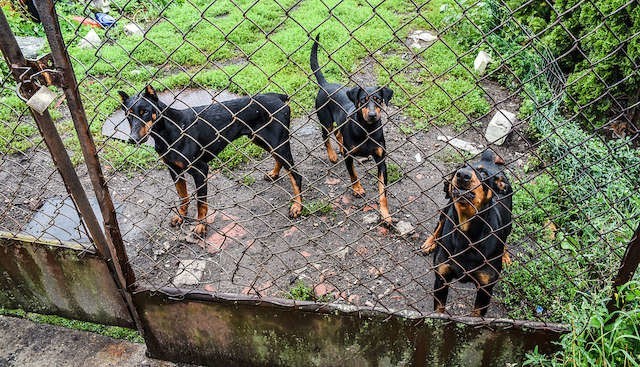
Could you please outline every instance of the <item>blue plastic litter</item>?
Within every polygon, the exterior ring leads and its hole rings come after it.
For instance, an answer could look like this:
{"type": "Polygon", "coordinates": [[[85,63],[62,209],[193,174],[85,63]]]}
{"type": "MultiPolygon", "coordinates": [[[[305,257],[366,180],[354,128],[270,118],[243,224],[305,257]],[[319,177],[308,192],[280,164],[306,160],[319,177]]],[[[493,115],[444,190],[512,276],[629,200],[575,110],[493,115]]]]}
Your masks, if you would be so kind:
{"type": "Polygon", "coordinates": [[[114,25],[116,22],[115,18],[107,14],[103,13],[95,13],[95,20],[104,28],[108,28],[114,25]]]}

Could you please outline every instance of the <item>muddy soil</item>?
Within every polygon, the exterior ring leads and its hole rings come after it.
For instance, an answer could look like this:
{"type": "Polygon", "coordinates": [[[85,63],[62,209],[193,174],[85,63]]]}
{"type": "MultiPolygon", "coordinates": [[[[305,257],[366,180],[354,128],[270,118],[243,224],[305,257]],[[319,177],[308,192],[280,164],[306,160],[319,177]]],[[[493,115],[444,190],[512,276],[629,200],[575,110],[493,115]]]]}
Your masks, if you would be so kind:
{"type": "MultiPolygon", "coordinates": [[[[454,136],[484,146],[484,130],[496,107],[517,111],[520,102],[495,83],[486,80],[482,85],[493,108],[488,115],[459,133],[443,126],[406,135],[399,128],[412,123],[394,105],[388,108],[385,129],[389,162],[400,166],[402,178],[388,186],[389,206],[395,220],[411,223],[415,230],[407,236],[398,235],[395,228],[387,228],[370,221],[377,212],[377,184],[373,160],[358,162],[356,167],[367,193],[366,198],[355,198],[351,193],[348,175],[342,161],[332,164],[328,161],[315,114],[294,119],[292,123],[292,148],[298,170],[303,177],[303,201],[309,208],[323,206],[325,210],[296,219],[287,217],[292,188],[285,174],[273,183],[262,180],[263,175],[274,166],[268,153],[231,172],[212,172],[209,179],[209,230],[202,238],[192,234],[193,222],[188,220],[179,229],[168,226],[179,200],[168,173],[159,162],[154,169],[131,174],[107,170],[106,176],[120,215],[120,223],[127,245],[128,254],[140,283],[153,287],[172,286],[216,292],[253,294],[282,297],[300,281],[311,287],[319,299],[379,308],[390,311],[411,310],[426,314],[431,312],[433,274],[430,257],[419,256],[418,249],[435,225],[438,209],[445,204],[441,181],[459,164],[463,155],[437,139],[439,135],[454,136]]],[[[39,203],[49,197],[65,197],[64,188],[43,147],[24,156],[2,157],[0,168],[0,230],[21,231],[39,207],[39,203]]],[[[518,125],[503,147],[493,147],[508,163],[507,169],[514,181],[521,174],[524,155],[530,148],[518,125]]],[[[454,284],[447,311],[461,316],[469,313],[475,292],[468,285],[454,284]]],[[[355,83],[375,84],[372,63],[366,62],[352,78],[355,83]]],[[[504,316],[506,311],[494,302],[488,316],[504,316]]],[[[91,187],[85,170],[80,168],[79,173],[87,188],[91,187]]],[[[191,205],[189,215],[195,217],[195,205],[191,205]]],[[[189,192],[193,192],[193,182],[188,179],[189,192]]]]}

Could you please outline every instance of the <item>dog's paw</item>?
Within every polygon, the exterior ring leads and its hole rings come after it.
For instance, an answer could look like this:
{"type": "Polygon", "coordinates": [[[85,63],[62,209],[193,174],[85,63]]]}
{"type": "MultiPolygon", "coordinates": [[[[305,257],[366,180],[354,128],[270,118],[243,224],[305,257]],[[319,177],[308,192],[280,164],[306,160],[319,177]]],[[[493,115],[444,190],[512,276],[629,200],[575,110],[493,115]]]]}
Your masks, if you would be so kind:
{"type": "Polygon", "coordinates": [[[511,265],[512,261],[508,252],[505,251],[502,256],[502,262],[503,266],[506,266],[511,265]]]}
{"type": "Polygon", "coordinates": [[[332,150],[328,152],[328,158],[330,162],[334,164],[338,162],[338,157],[335,151],[333,150],[332,150]]]}
{"type": "Polygon", "coordinates": [[[436,306],[435,312],[438,313],[445,313],[445,307],[443,306],[438,306],[437,308],[436,306]]]}
{"type": "Polygon", "coordinates": [[[302,212],[302,205],[299,203],[293,203],[289,211],[289,217],[294,218],[296,218],[300,216],[302,212]]]}
{"type": "Polygon", "coordinates": [[[177,214],[173,216],[170,222],[170,225],[174,227],[181,225],[184,221],[183,217],[180,215],[177,214]]]}
{"type": "Polygon", "coordinates": [[[394,227],[393,226],[393,220],[391,216],[388,216],[384,217],[384,215],[381,219],[381,223],[386,226],[390,228],[394,227]]]}
{"type": "Polygon", "coordinates": [[[353,195],[358,198],[364,198],[366,195],[366,193],[364,189],[360,183],[353,185],[352,190],[353,188],[353,195]]]}
{"type": "Polygon", "coordinates": [[[424,255],[427,255],[434,251],[436,247],[436,242],[434,236],[429,236],[425,241],[421,247],[421,250],[424,255]]]}
{"type": "Polygon", "coordinates": [[[279,174],[275,174],[272,170],[264,175],[264,179],[265,181],[274,182],[279,176],[279,174]]]}
{"type": "Polygon", "coordinates": [[[205,223],[200,223],[196,225],[194,229],[194,232],[199,235],[203,235],[206,233],[207,227],[205,223]]]}

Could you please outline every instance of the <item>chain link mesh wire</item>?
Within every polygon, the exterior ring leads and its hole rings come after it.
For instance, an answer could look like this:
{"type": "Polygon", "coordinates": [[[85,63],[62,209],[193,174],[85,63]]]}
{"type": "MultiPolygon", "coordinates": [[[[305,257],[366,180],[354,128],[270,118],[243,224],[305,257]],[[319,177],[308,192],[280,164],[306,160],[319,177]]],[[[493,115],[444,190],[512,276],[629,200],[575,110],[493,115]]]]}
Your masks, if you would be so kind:
{"type": "MultiPolygon", "coordinates": [[[[637,150],[638,8],[634,1],[571,1],[565,6],[542,0],[329,1],[263,0],[209,1],[181,0],[133,1],[113,0],[105,10],[99,2],[58,2],[57,9],[109,186],[118,210],[120,227],[139,284],[156,289],[166,287],[366,306],[393,313],[432,315],[436,268],[431,255],[421,256],[420,246],[433,232],[447,201],[443,186],[465,162],[477,162],[484,148],[491,147],[506,162],[502,167],[513,188],[512,232],[505,243],[512,261],[501,270],[486,317],[564,322],[567,307],[605,295],[638,218],[640,157],[637,150]],[[294,194],[286,170],[273,182],[262,180],[274,167],[272,156],[244,137],[233,142],[209,163],[207,231],[197,235],[196,188],[189,174],[185,176],[191,205],[181,226],[169,226],[181,203],[168,169],[151,144],[128,144],[129,128],[118,91],[134,96],[150,85],[169,108],[184,109],[269,92],[288,94],[291,113],[289,135],[295,168],[302,177],[303,215],[292,220],[288,214],[294,194]],[[308,62],[315,35],[320,34],[319,65],[327,80],[351,87],[387,86],[395,92],[383,115],[391,227],[381,225],[376,163],[370,158],[357,159],[354,166],[367,196],[355,198],[342,154],[334,164],[328,160],[314,101],[319,88],[308,62]],[[504,144],[489,144],[484,131],[500,109],[518,115],[504,144]],[[97,12],[108,11],[116,23],[109,27],[96,26],[97,12]],[[487,67],[473,65],[481,51],[491,58],[487,67]],[[86,36],[96,31],[99,40],[86,36]]],[[[1,230],[19,232],[38,214],[35,202],[65,196],[54,169],[22,105],[11,102],[13,85],[3,72],[1,230]]],[[[469,315],[473,305],[476,284],[452,280],[445,314],[469,315]]],[[[62,105],[58,124],[76,164],[83,160],[62,105]]]]}

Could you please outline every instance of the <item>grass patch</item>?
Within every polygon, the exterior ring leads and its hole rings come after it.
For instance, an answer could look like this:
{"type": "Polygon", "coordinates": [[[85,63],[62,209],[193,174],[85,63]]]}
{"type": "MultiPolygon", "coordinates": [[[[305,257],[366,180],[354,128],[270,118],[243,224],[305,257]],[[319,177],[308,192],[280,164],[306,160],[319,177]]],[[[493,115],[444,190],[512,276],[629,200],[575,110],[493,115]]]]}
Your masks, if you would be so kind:
{"type": "Polygon", "coordinates": [[[44,324],[55,325],[77,330],[87,331],[114,338],[137,343],[145,343],[142,337],[137,331],[123,327],[109,326],[83,321],[74,320],[52,315],[45,315],[28,312],[21,310],[0,308],[0,315],[24,318],[37,323],[44,324]]]}
{"type": "Polygon", "coordinates": [[[401,167],[397,164],[391,162],[387,164],[387,178],[388,184],[392,184],[402,179],[403,175],[404,175],[401,167]]]}
{"type": "Polygon", "coordinates": [[[450,165],[460,165],[466,162],[474,157],[474,155],[466,151],[456,149],[449,146],[446,146],[441,149],[435,154],[435,158],[444,163],[450,165]]]}
{"type": "Polygon", "coordinates": [[[241,181],[243,185],[249,187],[253,185],[256,181],[256,180],[253,176],[249,175],[245,175],[242,179],[242,181],[241,181]]]}
{"type": "Polygon", "coordinates": [[[333,297],[328,294],[320,297],[316,296],[313,288],[305,284],[302,280],[298,280],[289,290],[285,295],[285,298],[295,300],[305,301],[324,302],[329,302],[333,301],[333,297]]]}
{"type": "MultiPolygon", "coordinates": [[[[311,44],[309,33],[322,33],[320,60],[328,80],[347,82],[346,75],[355,72],[366,56],[379,49],[385,56],[374,56],[379,64],[375,73],[381,83],[388,83],[396,92],[393,103],[405,109],[419,128],[427,128],[431,123],[461,126],[467,123],[467,116],[476,117],[485,113],[489,107],[475,83],[475,78],[467,69],[456,64],[462,49],[451,32],[442,35],[442,40],[420,53],[419,58],[427,68],[411,69],[414,62],[394,56],[406,51],[404,39],[411,29],[430,29],[429,24],[443,25],[439,8],[448,1],[440,0],[421,7],[401,0],[374,1],[370,4],[355,0],[306,1],[239,0],[233,3],[211,3],[205,0],[136,2],[117,0],[112,5],[122,16],[110,30],[95,30],[104,41],[99,49],[80,49],[77,43],[89,30],[71,20],[72,15],[89,14],[84,4],[60,2],[56,5],[89,120],[98,145],[108,145],[100,151],[114,166],[124,170],[146,169],[155,163],[156,158],[146,153],[135,154],[117,142],[105,142],[99,133],[103,122],[118,107],[117,89],[138,91],[151,80],[159,91],[169,88],[209,88],[241,94],[252,94],[265,91],[283,92],[291,95],[293,115],[300,115],[312,108],[317,86],[309,74],[308,58],[311,44]],[[123,26],[131,20],[140,23],[146,30],[145,37],[125,36],[123,26]],[[234,60],[221,67],[212,67],[212,62],[234,60]],[[414,17],[418,10],[423,17],[414,17]]],[[[5,6],[11,26],[20,34],[43,35],[42,26],[31,23],[17,12],[5,6]]],[[[231,170],[251,155],[236,149],[235,153],[227,153],[220,161],[229,163],[231,170]]],[[[79,144],[71,141],[76,138],[72,135],[66,138],[74,153],[78,152],[79,144]]],[[[460,61],[470,65],[473,59],[469,56],[460,61]]]]}
{"type": "Polygon", "coordinates": [[[233,170],[241,165],[250,161],[255,158],[259,158],[266,154],[264,150],[251,142],[249,138],[245,137],[241,137],[230,144],[211,161],[210,164],[211,168],[216,169],[233,170]]]}
{"type": "Polygon", "coordinates": [[[334,209],[332,204],[328,201],[324,199],[314,199],[316,200],[307,201],[303,203],[302,215],[305,216],[316,214],[326,215],[332,213],[334,209]]]}

